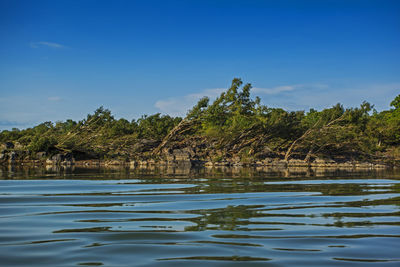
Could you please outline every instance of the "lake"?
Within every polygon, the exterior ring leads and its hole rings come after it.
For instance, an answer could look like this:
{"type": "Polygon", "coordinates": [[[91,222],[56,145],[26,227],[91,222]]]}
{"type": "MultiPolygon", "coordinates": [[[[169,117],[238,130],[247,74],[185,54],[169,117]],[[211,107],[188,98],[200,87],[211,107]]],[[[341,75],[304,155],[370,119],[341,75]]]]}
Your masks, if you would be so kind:
{"type": "Polygon", "coordinates": [[[337,266],[345,265],[366,266],[400,266],[400,172],[391,170],[358,172],[352,171],[328,171],[308,170],[280,171],[257,169],[171,169],[167,170],[89,169],[82,168],[66,169],[21,169],[9,167],[0,170],[0,266],[153,266],[229,266],[233,265],[250,266],[337,266]]]}

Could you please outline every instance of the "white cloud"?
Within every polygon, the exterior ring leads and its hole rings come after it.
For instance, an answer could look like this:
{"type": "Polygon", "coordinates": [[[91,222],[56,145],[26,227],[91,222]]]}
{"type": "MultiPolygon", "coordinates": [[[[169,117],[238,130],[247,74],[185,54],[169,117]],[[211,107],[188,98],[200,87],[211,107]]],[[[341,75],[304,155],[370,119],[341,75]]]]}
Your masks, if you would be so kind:
{"type": "Polygon", "coordinates": [[[43,46],[52,48],[61,49],[67,48],[67,46],[58,43],[50,42],[41,41],[39,42],[31,42],[30,45],[32,48],[36,48],[43,47],[43,46]]]}
{"type": "MultiPolygon", "coordinates": [[[[189,109],[193,107],[201,97],[208,96],[211,100],[211,101],[221,94],[223,92],[227,90],[226,88],[216,88],[214,89],[207,89],[202,91],[198,93],[189,94],[185,96],[171,97],[166,99],[158,100],[154,106],[164,113],[174,116],[185,116],[189,109]]],[[[268,88],[263,88],[255,87],[251,89],[252,93],[259,94],[263,94],[272,96],[277,97],[281,97],[280,94],[293,91],[300,89],[325,89],[329,87],[324,84],[316,84],[305,84],[285,85],[268,88]]]]}
{"type": "Polygon", "coordinates": [[[294,90],[289,94],[281,95],[269,95],[267,98],[263,99],[263,103],[272,107],[279,107],[290,110],[307,110],[310,108],[322,109],[330,107],[335,104],[340,103],[347,107],[358,107],[363,101],[367,101],[374,105],[378,111],[389,109],[389,104],[394,97],[400,93],[400,83],[382,83],[380,84],[359,84],[351,85],[347,84],[337,85],[332,85],[312,84],[299,87],[294,90]]]}
{"type": "MultiPolygon", "coordinates": [[[[310,83],[306,84],[302,84],[284,85],[267,88],[256,87],[252,89],[253,95],[261,95],[262,103],[270,107],[277,107],[289,110],[307,110],[310,108],[315,108],[320,109],[327,108],[337,103],[341,103],[346,107],[354,107],[358,106],[365,100],[375,105],[378,110],[384,110],[390,108],[389,104],[392,99],[400,93],[400,83],[366,84],[360,84],[351,86],[346,84],[340,85],[330,85],[319,83],[310,83]]],[[[226,89],[222,88],[204,90],[198,93],[189,94],[185,96],[173,97],[157,101],[154,106],[161,112],[174,116],[185,116],[188,110],[194,106],[201,97],[208,96],[212,101],[226,89]]]]}
{"type": "Polygon", "coordinates": [[[219,88],[212,89],[207,89],[202,91],[198,93],[189,94],[185,96],[173,97],[157,101],[154,106],[160,110],[161,112],[166,113],[173,116],[185,116],[188,110],[196,104],[198,100],[205,96],[210,97],[208,98],[213,99],[220,95],[220,94],[227,89],[219,88]]]}

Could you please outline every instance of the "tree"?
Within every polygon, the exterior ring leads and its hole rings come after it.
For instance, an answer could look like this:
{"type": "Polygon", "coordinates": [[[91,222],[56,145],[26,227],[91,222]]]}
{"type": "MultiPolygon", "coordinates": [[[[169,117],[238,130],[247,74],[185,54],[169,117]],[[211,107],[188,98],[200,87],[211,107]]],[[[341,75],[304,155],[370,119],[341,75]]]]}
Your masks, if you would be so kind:
{"type": "Polygon", "coordinates": [[[201,98],[198,102],[187,114],[186,119],[191,120],[200,118],[203,114],[205,110],[208,106],[209,102],[209,98],[205,96],[206,97],[201,98]]]}
{"type": "Polygon", "coordinates": [[[96,109],[93,115],[89,114],[88,113],[87,118],[84,124],[92,126],[103,126],[108,123],[112,122],[115,120],[113,116],[112,115],[110,110],[106,109],[105,110],[103,106],[101,106],[97,109],[96,109]]]}
{"type": "Polygon", "coordinates": [[[160,113],[149,116],[144,116],[138,120],[139,137],[144,138],[153,138],[159,140],[168,134],[168,132],[172,130],[182,119],[180,118],[174,118],[167,115],[160,116],[160,113]]]}
{"type": "Polygon", "coordinates": [[[248,83],[244,85],[241,79],[237,78],[233,78],[230,88],[227,91],[222,93],[217,99],[202,112],[203,122],[203,130],[207,133],[218,133],[218,134],[239,132],[240,131],[250,127],[255,123],[255,113],[257,112],[257,108],[260,103],[260,99],[258,97],[254,102],[250,97],[251,84],[248,83]]]}
{"type": "Polygon", "coordinates": [[[400,93],[399,95],[395,97],[395,98],[390,104],[390,106],[392,106],[396,109],[400,109],[400,93]]]}

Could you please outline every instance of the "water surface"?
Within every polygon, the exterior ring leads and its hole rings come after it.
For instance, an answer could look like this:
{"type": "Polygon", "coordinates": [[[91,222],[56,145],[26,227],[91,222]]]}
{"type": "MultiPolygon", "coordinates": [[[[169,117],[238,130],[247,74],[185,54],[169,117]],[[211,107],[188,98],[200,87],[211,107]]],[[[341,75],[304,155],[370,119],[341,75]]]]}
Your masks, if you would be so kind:
{"type": "Polygon", "coordinates": [[[117,266],[175,266],[200,265],[228,266],[238,264],[266,266],[308,266],[353,265],[400,266],[400,174],[394,171],[374,172],[296,173],[266,172],[254,170],[219,171],[195,170],[169,172],[89,169],[59,170],[28,169],[21,170],[7,169],[0,171],[0,262],[2,266],[28,265],[33,266],[84,266],[94,265],[117,266]]]}

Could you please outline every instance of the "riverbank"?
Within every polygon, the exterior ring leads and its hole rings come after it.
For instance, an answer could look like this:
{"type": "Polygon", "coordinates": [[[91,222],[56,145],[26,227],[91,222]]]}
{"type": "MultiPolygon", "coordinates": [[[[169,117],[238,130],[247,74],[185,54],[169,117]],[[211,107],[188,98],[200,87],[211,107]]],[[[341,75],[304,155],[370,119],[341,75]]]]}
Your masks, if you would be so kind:
{"type": "Polygon", "coordinates": [[[39,166],[43,167],[48,166],[62,166],[93,167],[111,167],[115,166],[126,167],[133,169],[138,168],[144,169],[158,167],[175,167],[180,168],[203,167],[209,168],[218,167],[262,167],[279,169],[292,168],[316,168],[361,169],[384,169],[396,167],[395,165],[386,163],[353,161],[340,162],[336,162],[332,160],[317,159],[312,162],[307,162],[303,160],[294,159],[288,160],[267,158],[267,159],[255,161],[245,161],[221,160],[216,162],[210,161],[190,160],[192,159],[180,160],[158,160],[154,159],[128,160],[119,160],[115,159],[111,160],[102,160],[98,159],[84,160],[76,160],[72,157],[65,156],[65,155],[58,154],[49,159],[9,159],[0,163],[4,166],[10,165],[29,166],[39,166]]]}
{"type": "MultiPolygon", "coordinates": [[[[294,168],[319,168],[342,169],[385,169],[400,166],[400,161],[394,157],[383,155],[368,158],[368,159],[346,155],[334,154],[328,155],[324,154],[294,158],[285,159],[284,153],[275,153],[270,151],[266,153],[251,157],[247,154],[238,152],[233,149],[221,148],[217,149],[215,142],[211,142],[203,138],[204,139],[190,140],[186,139],[182,141],[173,140],[168,143],[162,144],[156,142],[143,153],[136,153],[130,156],[125,155],[108,158],[102,155],[102,158],[97,158],[81,152],[71,152],[53,151],[51,154],[46,152],[39,152],[34,154],[13,144],[13,148],[3,149],[0,153],[0,165],[40,166],[44,167],[49,166],[106,167],[120,166],[133,169],[137,168],[172,167],[182,168],[199,167],[205,167],[209,168],[218,167],[256,167],[277,169],[294,168]],[[178,146],[182,147],[176,149],[172,148],[178,146]]],[[[237,142],[236,145],[242,145],[242,142],[237,142]]]]}
{"type": "Polygon", "coordinates": [[[193,178],[206,176],[218,179],[223,179],[227,175],[244,178],[263,177],[321,177],[334,175],[338,175],[344,177],[363,177],[366,175],[379,175],[383,173],[398,173],[400,168],[396,167],[387,167],[360,165],[355,164],[351,166],[345,165],[331,165],[327,167],[315,166],[292,166],[284,165],[276,166],[256,165],[250,166],[246,165],[230,166],[214,166],[170,165],[151,164],[143,165],[131,165],[126,162],[115,162],[91,161],[78,161],[71,165],[47,165],[43,162],[18,164],[0,165],[0,179],[13,179],[16,177],[30,177],[34,176],[40,179],[52,179],[55,174],[74,179],[80,179],[88,176],[77,177],[71,176],[74,173],[87,173],[91,178],[90,174],[97,173],[107,174],[111,178],[125,177],[123,179],[133,179],[136,177],[143,176],[151,178],[164,177],[193,177],[193,178]]]}
{"type": "Polygon", "coordinates": [[[200,99],[198,103],[189,110],[184,118],[158,114],[143,117],[137,120],[115,119],[110,110],[101,107],[81,121],[46,122],[24,130],[0,131],[0,164],[44,165],[110,166],[119,165],[132,167],[165,166],[187,166],[222,167],[253,166],[278,168],[295,167],[358,168],[388,168],[400,165],[400,94],[389,104],[394,108],[379,112],[373,111],[373,105],[366,102],[355,108],[345,108],[340,104],[318,111],[314,109],[297,111],[286,111],[280,108],[271,108],[261,104],[261,98],[251,99],[250,94],[251,85],[242,83],[240,79],[234,78],[231,86],[211,103],[207,97],[200,99]]]}

